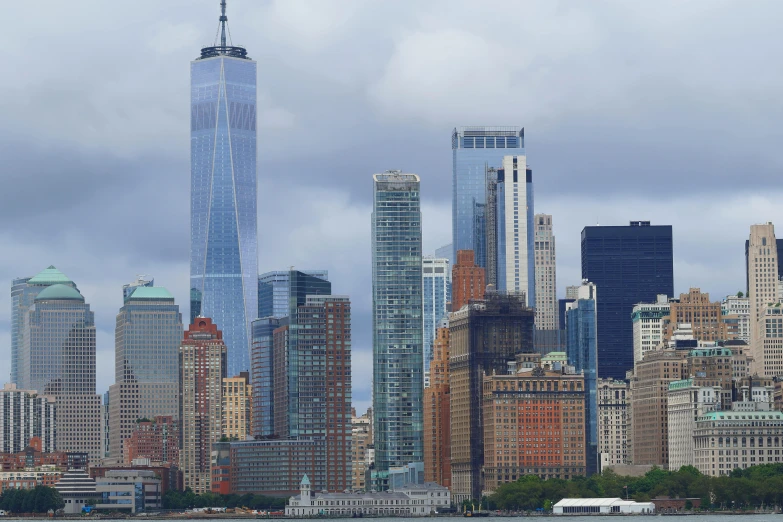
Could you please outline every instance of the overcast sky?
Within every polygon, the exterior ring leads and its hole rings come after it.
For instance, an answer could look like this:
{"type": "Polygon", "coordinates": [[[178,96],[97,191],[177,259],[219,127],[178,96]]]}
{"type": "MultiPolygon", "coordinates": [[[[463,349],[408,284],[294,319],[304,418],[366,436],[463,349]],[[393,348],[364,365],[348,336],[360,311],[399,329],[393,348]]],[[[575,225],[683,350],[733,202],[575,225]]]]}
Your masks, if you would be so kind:
{"type": "MultiPolygon", "coordinates": [[[[259,272],[297,267],[329,269],[334,292],[351,296],[354,305],[353,330],[354,399],[360,412],[369,405],[371,357],[370,217],[373,173],[395,168],[421,175],[425,254],[451,241],[451,130],[460,125],[524,125],[528,160],[534,171],[536,212],[552,213],[557,241],[558,292],[580,280],[579,235],[583,226],[645,220],[674,226],[675,292],[698,286],[715,299],[744,288],[744,241],[751,223],[783,221],[781,174],[783,133],[782,4],[778,2],[670,1],[643,2],[496,2],[430,1],[229,0],[228,15],[233,43],[243,45],[258,63],[259,219],[259,272]]],[[[4,36],[0,52],[0,281],[6,281],[6,299],[0,300],[0,365],[4,379],[10,370],[10,282],[14,276],[31,276],[52,263],[75,281],[95,312],[98,328],[98,392],[103,393],[113,381],[114,320],[121,303],[121,285],[145,273],[173,292],[188,317],[189,196],[189,62],[215,38],[219,0],[84,0],[69,2],[39,0],[3,4],[4,36]]]]}

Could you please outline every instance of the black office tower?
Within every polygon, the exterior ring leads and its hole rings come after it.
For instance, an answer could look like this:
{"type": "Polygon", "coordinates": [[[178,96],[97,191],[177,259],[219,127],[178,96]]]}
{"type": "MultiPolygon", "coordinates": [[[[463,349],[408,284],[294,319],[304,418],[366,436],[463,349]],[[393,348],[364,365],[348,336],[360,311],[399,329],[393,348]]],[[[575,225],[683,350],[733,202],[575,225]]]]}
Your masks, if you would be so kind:
{"type": "Polygon", "coordinates": [[[673,251],[671,226],[651,226],[649,221],[632,221],[629,226],[592,226],[584,228],[581,236],[582,278],[597,285],[597,323],[598,373],[599,378],[624,379],[626,371],[633,368],[633,335],[631,315],[634,304],[654,302],[658,294],[673,295],[673,251]]]}

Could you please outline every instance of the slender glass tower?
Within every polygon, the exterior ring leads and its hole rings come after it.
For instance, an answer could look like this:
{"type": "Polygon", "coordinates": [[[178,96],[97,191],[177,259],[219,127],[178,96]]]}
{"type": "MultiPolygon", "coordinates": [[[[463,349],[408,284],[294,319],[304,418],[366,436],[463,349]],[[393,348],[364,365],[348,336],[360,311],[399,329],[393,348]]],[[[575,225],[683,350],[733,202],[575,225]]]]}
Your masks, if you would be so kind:
{"type": "Polygon", "coordinates": [[[423,461],[423,403],[422,234],[420,204],[420,178],[414,174],[403,174],[398,170],[374,175],[374,198],[372,220],[373,334],[373,374],[374,428],[377,486],[384,487],[389,467],[423,461]]]}
{"type": "Polygon", "coordinates": [[[228,375],[236,375],[250,369],[249,352],[250,326],[258,310],[257,235],[256,119],[256,63],[248,58],[246,49],[226,44],[226,3],[221,1],[220,41],[201,50],[201,56],[191,63],[191,319],[199,315],[211,318],[222,332],[228,353],[228,375]]]}
{"type": "Polygon", "coordinates": [[[477,265],[486,268],[487,245],[485,236],[486,174],[487,168],[500,168],[504,156],[524,154],[524,137],[524,127],[499,127],[472,126],[453,129],[452,136],[453,166],[452,209],[453,245],[452,259],[456,259],[456,252],[460,250],[474,250],[477,265]]]}

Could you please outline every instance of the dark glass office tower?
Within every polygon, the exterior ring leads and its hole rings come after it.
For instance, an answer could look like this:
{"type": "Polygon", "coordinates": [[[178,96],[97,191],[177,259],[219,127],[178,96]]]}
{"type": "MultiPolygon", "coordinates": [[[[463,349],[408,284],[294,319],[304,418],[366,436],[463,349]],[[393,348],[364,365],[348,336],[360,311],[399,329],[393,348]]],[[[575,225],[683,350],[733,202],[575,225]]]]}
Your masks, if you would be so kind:
{"type": "Polygon", "coordinates": [[[633,367],[633,340],[631,314],[634,305],[641,302],[654,302],[658,294],[673,295],[673,263],[672,226],[651,226],[649,221],[632,221],[629,226],[592,226],[584,228],[581,235],[582,277],[595,284],[602,293],[597,305],[598,378],[624,379],[626,371],[633,367]]]}
{"type": "Polygon", "coordinates": [[[226,26],[225,3],[221,3],[223,11],[220,20],[220,41],[201,50],[201,56],[191,62],[191,244],[190,256],[191,318],[198,314],[212,319],[222,333],[227,348],[228,366],[227,374],[233,376],[250,368],[250,328],[258,310],[256,138],[256,62],[248,58],[246,49],[226,44],[226,26]]]}

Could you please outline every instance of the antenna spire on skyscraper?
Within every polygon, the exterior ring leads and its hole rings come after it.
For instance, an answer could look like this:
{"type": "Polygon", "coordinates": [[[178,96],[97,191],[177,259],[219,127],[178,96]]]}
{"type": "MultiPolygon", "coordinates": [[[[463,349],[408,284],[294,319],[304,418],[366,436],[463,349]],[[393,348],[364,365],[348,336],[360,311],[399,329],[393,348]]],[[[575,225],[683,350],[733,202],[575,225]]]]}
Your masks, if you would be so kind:
{"type": "Polygon", "coordinates": [[[221,47],[226,47],[226,25],[227,21],[226,10],[226,0],[221,0],[220,7],[221,5],[221,15],[219,19],[220,21],[220,29],[221,37],[220,39],[221,43],[221,47]]]}
{"type": "Polygon", "coordinates": [[[220,4],[221,10],[218,28],[213,45],[209,47],[202,48],[200,59],[221,56],[228,56],[236,58],[242,58],[247,59],[247,52],[242,46],[234,46],[232,42],[228,43],[231,39],[230,29],[228,29],[226,11],[226,0],[221,0],[220,4]],[[218,33],[220,39],[218,40],[218,33]]]}

